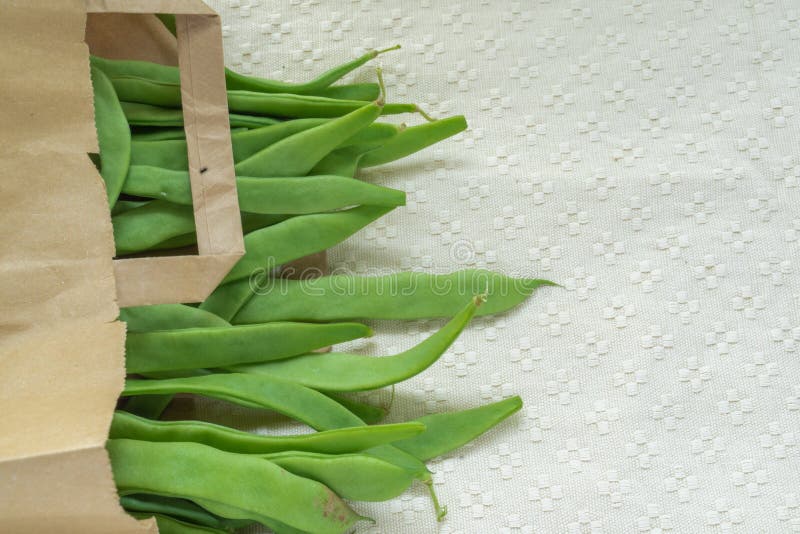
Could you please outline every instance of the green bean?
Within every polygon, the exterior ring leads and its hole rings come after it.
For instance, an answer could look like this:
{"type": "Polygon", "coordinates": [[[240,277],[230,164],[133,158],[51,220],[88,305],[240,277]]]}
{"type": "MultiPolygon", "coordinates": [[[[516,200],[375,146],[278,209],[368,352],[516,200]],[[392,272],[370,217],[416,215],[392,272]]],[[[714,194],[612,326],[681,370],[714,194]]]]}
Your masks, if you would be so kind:
{"type": "Polygon", "coordinates": [[[274,436],[254,434],[202,421],[155,421],[133,415],[124,411],[118,411],[114,414],[109,435],[111,439],[126,438],[163,442],[194,441],[225,451],[246,454],[263,454],[287,451],[300,451],[331,454],[341,454],[358,452],[378,446],[400,440],[406,440],[419,434],[425,430],[424,425],[419,423],[401,423],[385,425],[348,427],[307,434],[274,436]]]}
{"type": "MultiPolygon", "coordinates": [[[[228,101],[229,109],[238,113],[279,118],[339,117],[364,106],[364,102],[357,100],[343,100],[307,95],[272,93],[268,94],[248,91],[228,90],[228,101]]],[[[417,113],[421,110],[416,104],[396,103],[386,103],[382,109],[382,115],[405,113],[417,113]]]]}
{"type": "MultiPolygon", "coordinates": [[[[173,127],[183,126],[183,113],[181,109],[171,109],[139,103],[127,102],[120,102],[129,125],[136,126],[173,127]]],[[[243,127],[254,128],[279,123],[275,118],[229,113],[230,127],[243,127]]]]}
{"type": "Polygon", "coordinates": [[[126,369],[128,373],[145,373],[203,368],[227,367],[234,365],[287,358],[339,343],[373,335],[372,329],[359,323],[333,323],[329,324],[273,322],[264,324],[215,327],[204,327],[150,332],[130,333],[126,339],[126,369]]]}
{"type": "MultiPolygon", "coordinates": [[[[135,75],[116,75],[110,78],[117,93],[122,100],[166,107],[180,107],[181,103],[180,83],[169,82],[150,79],[135,75]]],[[[344,100],[372,101],[379,97],[380,92],[379,85],[372,83],[336,86],[325,88],[318,91],[306,93],[298,93],[294,91],[274,91],[269,93],[303,94],[310,96],[318,96],[331,99],[344,100]]]]}
{"type": "Polygon", "coordinates": [[[321,534],[339,534],[345,532],[361,518],[325,486],[317,482],[290,474],[276,465],[261,458],[225,452],[197,443],[161,443],[122,439],[109,441],[106,446],[110,456],[116,484],[121,495],[136,493],[153,493],[168,496],[180,496],[196,502],[212,513],[217,513],[217,503],[223,512],[217,515],[262,522],[263,518],[273,518],[293,527],[321,534]]]}
{"type": "Polygon", "coordinates": [[[344,140],[351,137],[370,124],[380,115],[383,105],[374,103],[365,105],[343,116],[302,132],[292,135],[270,145],[248,158],[235,165],[236,175],[259,177],[300,176],[306,175],[318,161],[334,149],[344,140]]]}
{"type": "Polygon", "coordinates": [[[358,401],[348,397],[330,392],[322,392],[327,396],[343,406],[362,420],[369,425],[374,425],[382,421],[387,416],[387,409],[382,407],[358,401]]]}
{"type": "Polygon", "coordinates": [[[246,278],[229,283],[219,285],[214,290],[199,307],[204,310],[208,311],[228,321],[229,321],[253,295],[249,279],[246,278]]]}
{"type": "Polygon", "coordinates": [[[182,521],[171,516],[155,513],[149,513],[128,512],[134,517],[138,519],[146,519],[150,517],[155,517],[159,534],[226,534],[233,531],[226,529],[220,529],[182,521]]]}
{"type": "Polygon", "coordinates": [[[296,475],[315,480],[326,485],[342,498],[350,500],[376,502],[392,499],[403,493],[414,481],[413,475],[406,470],[390,462],[365,454],[345,454],[333,455],[307,452],[288,451],[259,455],[296,475]]]}
{"type": "Polygon", "coordinates": [[[214,515],[188,500],[147,494],[132,494],[120,496],[120,503],[128,512],[144,512],[152,515],[156,514],[170,516],[174,519],[180,520],[207,527],[221,530],[227,532],[248,525],[249,521],[225,519],[214,515]]]}
{"type": "MultiPolygon", "coordinates": [[[[244,129],[231,135],[234,159],[235,163],[241,162],[272,144],[291,135],[328,122],[333,119],[296,119],[249,130],[244,129]]],[[[176,170],[188,170],[187,146],[184,139],[169,139],[161,141],[145,141],[133,140],[131,147],[131,166],[144,165],[176,170]]],[[[373,143],[390,139],[398,133],[399,128],[393,124],[381,123],[373,123],[341,143],[340,147],[356,144],[373,143]]]]}
{"type": "MultiPolygon", "coordinates": [[[[162,248],[170,248],[192,244],[196,242],[193,207],[180,205],[162,200],[154,200],[142,206],[112,217],[117,254],[122,255],[162,248]]],[[[242,214],[243,231],[250,231],[253,227],[261,229],[268,225],[284,221],[289,217],[285,215],[265,214],[242,214]]]]}
{"type": "Polygon", "coordinates": [[[418,374],[433,364],[449,347],[469,322],[483,301],[483,297],[475,297],[441,329],[411,349],[390,357],[373,357],[343,353],[306,354],[289,360],[234,366],[230,371],[266,375],[294,382],[322,391],[352,392],[376,389],[400,382],[418,374]]]}
{"type": "Polygon", "coordinates": [[[396,136],[387,142],[381,147],[366,154],[359,162],[359,167],[369,167],[387,163],[402,158],[456,134],[466,129],[467,125],[463,116],[454,116],[406,128],[396,136]]]}
{"type": "Polygon", "coordinates": [[[360,206],[348,210],[321,214],[299,215],[266,228],[249,233],[244,238],[246,253],[236,264],[222,281],[224,283],[258,274],[258,270],[269,268],[327,249],[345,239],[368,224],[389,212],[392,208],[368,206],[360,206]]]}
{"type": "Polygon", "coordinates": [[[191,207],[183,206],[163,201],[157,200],[136,209],[112,217],[112,222],[117,255],[123,255],[148,250],[159,243],[176,236],[194,232],[194,213],[191,207]]]}
{"type": "Polygon", "coordinates": [[[109,59],[94,55],[90,55],[90,64],[100,69],[110,78],[129,76],[139,77],[162,82],[180,84],[180,72],[178,67],[159,64],[154,62],[137,60],[131,60],[109,59]]]}
{"type": "MultiPolygon", "coordinates": [[[[325,91],[328,87],[346,75],[382,53],[398,49],[399,45],[387,49],[368,52],[360,57],[329,70],[310,82],[298,84],[265,79],[239,74],[229,69],[225,70],[226,84],[229,89],[241,89],[258,92],[308,94],[325,91]]],[[[163,83],[180,84],[180,74],[178,68],[142,61],[120,60],[112,60],[91,56],[92,63],[105,71],[109,77],[139,77],[163,83]]]]}
{"type": "Polygon", "coordinates": [[[358,277],[347,275],[335,275],[300,281],[277,279],[267,279],[254,289],[255,294],[233,318],[232,323],[239,324],[280,320],[325,321],[362,318],[381,319],[413,319],[454,316],[469,296],[479,293],[488,295],[487,302],[476,312],[479,316],[500,313],[520,304],[540,286],[558,285],[546,280],[527,278],[514,278],[484,270],[471,269],[445,274],[432,274],[416,272],[406,272],[377,277],[358,277]]]}
{"type": "Polygon", "coordinates": [[[428,415],[415,420],[426,425],[426,430],[417,436],[395,443],[396,447],[401,449],[424,461],[447,453],[471,441],[519,410],[522,406],[522,400],[517,395],[504,400],[480,407],[456,412],[428,415]]]}
{"type": "MultiPolygon", "coordinates": [[[[290,218],[292,215],[284,215],[264,214],[241,212],[242,224],[242,229],[245,234],[263,228],[290,218]]],[[[151,246],[148,246],[146,250],[151,251],[189,247],[196,244],[196,231],[175,236],[151,246]]],[[[151,221],[142,221],[141,224],[151,224],[151,221]]],[[[191,227],[195,228],[192,222],[191,227]]],[[[188,222],[188,212],[186,218],[188,222]]]]}
{"type": "Polygon", "coordinates": [[[261,375],[231,374],[216,374],[180,378],[149,380],[128,379],[121,396],[161,394],[192,393],[212,397],[248,407],[272,410],[307,424],[317,430],[325,430],[364,425],[361,420],[333,400],[318,392],[300,385],[261,375]]]}
{"type": "MultiPolygon", "coordinates": [[[[136,142],[163,141],[174,140],[185,140],[185,130],[182,128],[177,128],[139,127],[132,131],[132,141],[135,145],[136,142]]],[[[245,127],[237,127],[230,130],[232,135],[238,134],[250,130],[245,127]]]]}
{"type": "Polygon", "coordinates": [[[324,89],[307,94],[329,98],[351,100],[372,101],[376,99],[380,96],[380,88],[378,84],[372,83],[359,83],[357,84],[348,84],[328,87],[324,89]]]}
{"type": "Polygon", "coordinates": [[[101,163],[100,172],[105,184],[109,205],[113,208],[120,193],[127,171],[130,159],[130,150],[131,141],[130,130],[122,108],[112,85],[108,78],[99,68],[91,67],[91,75],[94,92],[94,101],[95,119],[101,163]]]}
{"type": "Polygon", "coordinates": [[[181,88],[180,83],[161,81],[133,75],[117,75],[110,78],[116,92],[119,96],[120,100],[169,108],[181,108],[181,88]]]}
{"type": "Polygon", "coordinates": [[[170,330],[205,327],[220,327],[231,326],[226,320],[204,310],[182,304],[160,304],[154,305],[128,307],[120,309],[120,320],[127,323],[127,333],[151,332],[161,330],[170,330]]]}
{"type": "Polygon", "coordinates": [[[233,149],[234,164],[244,160],[276,142],[295,134],[323,124],[331,120],[322,118],[304,118],[291,120],[233,135],[231,137],[233,149]]]}
{"type": "Polygon", "coordinates": [[[312,81],[301,84],[296,84],[263,79],[242,75],[229,70],[226,71],[226,83],[229,89],[240,89],[276,93],[288,92],[286,93],[307,94],[322,90],[339,80],[347,74],[383,53],[399,49],[400,45],[395,46],[381,50],[370,51],[351,61],[338,66],[322,74],[312,81]]]}
{"type": "MultiPolygon", "coordinates": [[[[405,204],[405,193],[400,191],[338,176],[318,176],[265,179],[237,176],[236,180],[240,210],[252,213],[277,214],[308,214],[336,210],[357,205],[398,206],[405,204]]],[[[134,164],[130,169],[123,190],[127,194],[161,199],[181,205],[192,205],[192,195],[188,172],[134,164]]]]}

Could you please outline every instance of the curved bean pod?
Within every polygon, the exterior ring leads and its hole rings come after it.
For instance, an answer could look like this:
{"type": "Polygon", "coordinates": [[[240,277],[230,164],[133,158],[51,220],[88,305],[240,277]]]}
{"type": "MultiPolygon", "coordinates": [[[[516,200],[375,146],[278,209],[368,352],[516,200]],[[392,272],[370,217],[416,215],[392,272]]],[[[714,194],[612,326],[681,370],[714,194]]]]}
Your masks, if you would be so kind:
{"type": "Polygon", "coordinates": [[[273,410],[304,423],[317,430],[326,430],[365,425],[362,421],[339,404],[321,393],[301,385],[288,382],[263,375],[231,374],[216,374],[179,378],[148,380],[128,379],[121,396],[190,393],[216,398],[247,407],[273,410]]]}
{"type": "Polygon", "coordinates": [[[232,319],[232,323],[241,324],[279,320],[330,321],[361,318],[382,319],[413,319],[454,316],[466,299],[475,294],[485,294],[488,300],[476,313],[480,316],[503,312],[521,303],[539,287],[557,285],[547,280],[527,278],[512,278],[495,272],[469,269],[441,275],[415,272],[400,273],[377,277],[357,277],[346,275],[334,275],[305,280],[268,279],[258,288],[256,293],[232,319]]]}
{"type": "Polygon", "coordinates": [[[358,452],[381,445],[411,438],[418,435],[426,429],[422,423],[403,423],[383,425],[348,427],[306,434],[278,436],[259,435],[201,421],[156,421],[140,417],[118,410],[114,415],[109,435],[111,439],[126,438],[163,442],[194,441],[225,451],[246,454],[264,454],[287,451],[299,451],[330,454],[341,454],[358,452]]]}
{"type": "Polygon", "coordinates": [[[361,518],[325,486],[317,482],[290,474],[276,465],[260,458],[225,452],[197,443],[160,443],[132,440],[110,440],[107,445],[119,494],[152,493],[168,496],[181,496],[194,501],[199,500],[201,505],[214,514],[218,503],[225,513],[216,515],[229,516],[232,508],[236,510],[235,518],[261,522],[265,518],[273,518],[295,528],[322,534],[340,534],[346,532],[361,518]]]}
{"type": "MultiPolygon", "coordinates": [[[[325,212],[360,205],[386,206],[395,207],[405,204],[405,192],[339,176],[316,176],[267,179],[237,176],[236,181],[240,210],[252,213],[275,214],[307,214],[325,212]]],[[[132,195],[161,199],[178,204],[192,206],[192,195],[189,176],[187,171],[177,171],[135,164],[129,169],[123,192],[132,195]]]]}
{"type": "Polygon", "coordinates": [[[313,168],[316,163],[345,140],[351,137],[375,121],[383,108],[383,104],[371,103],[362,106],[356,110],[323,124],[285,138],[270,145],[248,158],[236,164],[235,169],[237,175],[260,177],[304,176],[313,168]]]}
{"type": "Polygon", "coordinates": [[[455,412],[428,415],[415,420],[426,425],[426,430],[417,436],[395,443],[395,446],[409,453],[423,461],[445,454],[469,442],[518,411],[522,406],[522,400],[516,396],[481,407],[455,412]]]}
{"type": "Polygon", "coordinates": [[[299,215],[274,225],[247,234],[244,239],[246,253],[236,264],[221,283],[249,277],[260,270],[268,269],[328,248],[338,243],[393,209],[389,207],[360,206],[343,211],[319,214],[299,215]]]}
{"type": "Polygon", "coordinates": [[[332,391],[345,392],[371,390],[398,383],[418,374],[437,361],[467,325],[483,301],[483,297],[475,297],[441,329],[411,349],[390,357],[373,357],[342,353],[307,354],[288,360],[236,366],[229,369],[233,372],[240,372],[266,375],[294,382],[322,391],[332,391]]]}
{"type": "MultiPolygon", "coordinates": [[[[233,150],[234,162],[239,162],[254,154],[273,143],[291,135],[322,124],[331,119],[296,119],[238,132],[231,135],[231,139],[233,150]]],[[[154,142],[146,141],[136,141],[132,142],[131,166],[144,165],[184,171],[188,170],[188,156],[185,138],[175,140],[154,142]]]]}
{"type": "Polygon", "coordinates": [[[159,304],[153,305],[128,307],[120,309],[120,320],[127,323],[127,330],[128,334],[140,332],[151,332],[161,330],[171,330],[204,327],[229,327],[230,323],[214,314],[204,310],[182,304],[159,304]]]}
{"type": "Polygon", "coordinates": [[[335,344],[372,335],[372,330],[367,326],[357,323],[335,323],[325,324],[281,322],[271,322],[266,324],[214,327],[206,327],[134,333],[129,334],[126,339],[126,369],[128,373],[147,373],[205,368],[225,367],[252,362],[283,359],[335,344]]]}
{"type": "Polygon", "coordinates": [[[309,82],[298,84],[263,79],[239,74],[226,69],[226,83],[229,89],[240,89],[276,93],[286,93],[307,94],[323,90],[354,70],[383,53],[399,49],[400,45],[395,46],[381,50],[370,51],[355,59],[333,68],[309,82]]]}
{"type": "MultiPolygon", "coordinates": [[[[386,49],[370,51],[355,59],[333,68],[319,76],[315,79],[305,83],[289,83],[239,74],[229,69],[225,68],[226,86],[230,89],[238,89],[274,93],[284,93],[307,94],[318,92],[323,92],[331,85],[352,71],[383,53],[394,50],[399,49],[400,44],[386,49]]],[[[107,59],[96,56],[91,56],[92,64],[104,70],[109,77],[121,77],[128,76],[144,78],[164,83],[180,84],[180,73],[177,67],[167,66],[145,61],[107,59]]],[[[171,31],[174,33],[174,25],[171,31]]]]}
{"type": "Polygon", "coordinates": [[[130,159],[131,136],[129,126],[119,100],[109,79],[99,68],[91,67],[91,77],[93,86],[95,119],[98,140],[100,161],[100,173],[105,184],[109,205],[113,208],[121,191],[127,172],[130,159]]]}
{"type": "Polygon", "coordinates": [[[365,154],[358,165],[363,168],[387,163],[407,156],[463,131],[468,127],[464,116],[454,116],[443,119],[437,120],[406,128],[380,147],[365,154]]]}
{"type": "Polygon", "coordinates": [[[276,464],[294,474],[323,483],[341,497],[350,500],[376,502],[391,499],[401,494],[416,480],[411,473],[393,463],[365,454],[344,454],[334,455],[306,452],[288,451],[259,456],[276,464]]]}
{"type": "MultiPolygon", "coordinates": [[[[341,100],[316,96],[278,93],[261,93],[248,91],[228,90],[228,104],[230,110],[239,113],[278,118],[295,118],[336,117],[344,115],[364,106],[364,102],[357,100],[341,100]]],[[[388,103],[383,106],[382,115],[419,112],[419,108],[416,104],[394,103],[388,103]]]]}

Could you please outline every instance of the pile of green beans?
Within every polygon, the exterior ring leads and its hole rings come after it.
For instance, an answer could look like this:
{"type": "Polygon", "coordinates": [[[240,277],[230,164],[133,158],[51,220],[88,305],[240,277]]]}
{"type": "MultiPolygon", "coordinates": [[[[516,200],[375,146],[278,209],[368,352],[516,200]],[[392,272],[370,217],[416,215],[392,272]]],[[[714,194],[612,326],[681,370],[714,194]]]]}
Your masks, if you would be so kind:
{"type": "MultiPolygon", "coordinates": [[[[444,275],[405,273],[382,277],[324,276],[307,281],[278,278],[275,268],[331,247],[405,202],[405,193],[356,179],[359,169],[393,162],[465,130],[463,116],[432,120],[414,104],[388,104],[379,71],[378,83],[333,85],[345,75],[390,49],[369,52],[308,82],[294,84],[242,75],[226,69],[232,145],[246,253],[205,302],[122,308],[119,318],[127,324],[125,387],[112,422],[107,446],[122,506],[136,518],[155,517],[163,534],[228,533],[260,524],[278,534],[342,534],[365,518],[352,508],[352,501],[383,501],[397,497],[417,481],[427,486],[438,519],[446,513],[438,501],[425,461],[451,452],[505,420],[523,406],[519,396],[457,412],[433,414],[402,423],[380,424],[388,408],[362,402],[350,394],[393,386],[434,366],[474,316],[501,313],[519,305],[538,288],[553,282],[531,278],[515,278],[482,270],[466,270],[444,275]],[[257,434],[197,420],[169,420],[167,408],[175,394],[192,394],[245,407],[279,413],[311,428],[314,432],[288,435],[257,434]],[[417,345],[395,355],[380,358],[319,350],[340,343],[374,335],[362,319],[410,320],[447,317],[447,323],[417,345]],[[415,126],[378,122],[381,116],[395,113],[420,113],[427,121],[415,126]]],[[[118,257],[186,247],[196,243],[178,69],[164,65],[91,57],[99,151],[95,160],[107,189],[118,257]]],[[[167,27],[174,30],[174,19],[160,16],[167,27]]]]}

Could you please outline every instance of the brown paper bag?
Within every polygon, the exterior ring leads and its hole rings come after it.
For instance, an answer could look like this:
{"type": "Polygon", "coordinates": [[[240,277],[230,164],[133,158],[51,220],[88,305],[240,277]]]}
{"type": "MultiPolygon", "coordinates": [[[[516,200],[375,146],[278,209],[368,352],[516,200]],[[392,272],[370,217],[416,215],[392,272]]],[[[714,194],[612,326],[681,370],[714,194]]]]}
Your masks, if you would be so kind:
{"type": "Polygon", "coordinates": [[[137,521],[125,514],[118,504],[105,444],[112,413],[124,380],[124,324],[117,321],[119,305],[199,301],[204,299],[244,252],[230,145],[219,17],[199,0],[0,0],[0,183],[0,239],[0,453],[0,533],[156,533],[154,521],[137,521]],[[148,59],[180,65],[183,100],[199,255],[115,260],[109,211],[102,181],[86,153],[97,152],[86,36],[91,48],[113,57],[148,59]],[[144,13],[177,13],[178,47],[151,17],[144,13]],[[87,31],[87,13],[92,13],[87,31]]]}

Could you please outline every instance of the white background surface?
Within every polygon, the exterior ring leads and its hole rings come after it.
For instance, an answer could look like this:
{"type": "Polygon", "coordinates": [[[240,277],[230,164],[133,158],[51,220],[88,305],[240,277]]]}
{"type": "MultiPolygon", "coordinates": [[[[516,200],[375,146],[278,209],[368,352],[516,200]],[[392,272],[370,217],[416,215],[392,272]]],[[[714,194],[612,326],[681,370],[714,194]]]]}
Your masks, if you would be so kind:
{"type": "MultiPolygon", "coordinates": [[[[531,273],[563,283],[567,289],[547,289],[505,316],[477,320],[436,366],[398,388],[390,421],[474,406],[514,394],[524,397],[525,410],[470,446],[432,464],[440,497],[450,508],[445,522],[437,524],[425,492],[418,487],[392,502],[355,507],[377,519],[377,526],[362,525],[359,533],[465,533],[800,532],[800,259],[800,90],[800,2],[771,0],[595,0],[511,2],[212,0],[223,19],[227,64],[240,71],[299,81],[370,49],[402,44],[402,50],[381,57],[392,101],[416,101],[437,116],[465,114],[471,127],[466,133],[399,163],[362,173],[365,180],[406,190],[410,202],[331,252],[332,266],[355,270],[424,268],[450,271],[468,267],[531,273]]],[[[376,323],[378,335],[360,347],[368,354],[389,354],[415,344],[442,322],[376,323]]],[[[372,80],[375,72],[364,67],[354,79],[372,80]]]]}

